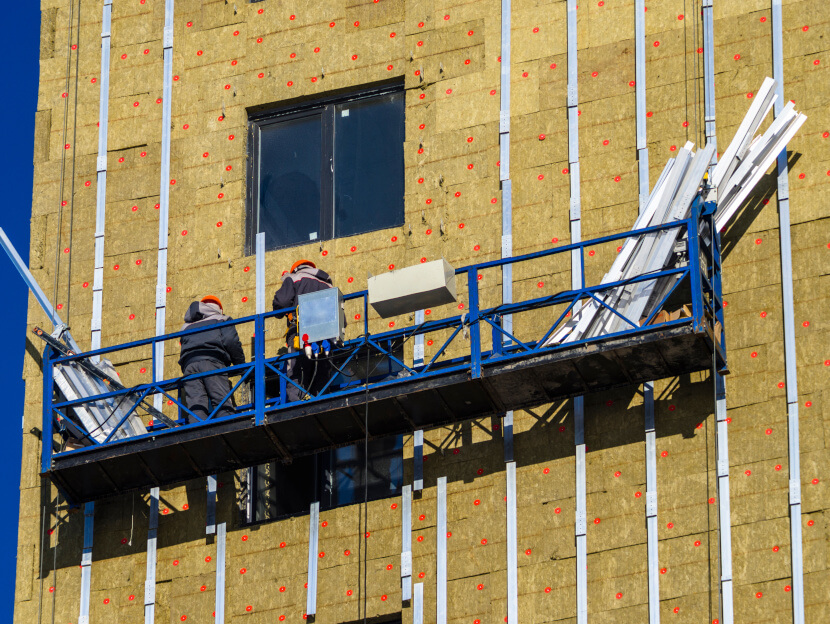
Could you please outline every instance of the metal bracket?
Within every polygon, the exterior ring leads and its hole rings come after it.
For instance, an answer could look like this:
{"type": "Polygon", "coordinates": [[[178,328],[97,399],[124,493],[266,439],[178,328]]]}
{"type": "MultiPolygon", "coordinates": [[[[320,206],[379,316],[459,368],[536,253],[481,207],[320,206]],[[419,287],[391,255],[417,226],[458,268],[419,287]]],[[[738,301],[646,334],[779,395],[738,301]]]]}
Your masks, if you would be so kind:
{"type": "Polygon", "coordinates": [[[796,480],[790,479],[789,482],[789,504],[794,505],[801,504],[801,486],[800,482],[796,480]]]}
{"type": "Polygon", "coordinates": [[[577,511],[575,518],[575,534],[578,536],[582,535],[586,535],[587,531],[586,513],[581,511],[577,511]]]}
{"type": "Polygon", "coordinates": [[[657,517],[657,491],[646,491],[646,517],[657,517]]]}
{"type": "Polygon", "coordinates": [[[500,121],[499,130],[500,134],[510,133],[510,111],[500,111],[500,121]]]}
{"type": "Polygon", "coordinates": [[[173,28],[164,28],[163,41],[163,48],[167,49],[173,47],[173,28]]]}
{"type": "Polygon", "coordinates": [[[503,258],[513,256],[512,251],[513,247],[512,240],[512,233],[507,235],[503,235],[501,242],[502,256],[503,258]]]}

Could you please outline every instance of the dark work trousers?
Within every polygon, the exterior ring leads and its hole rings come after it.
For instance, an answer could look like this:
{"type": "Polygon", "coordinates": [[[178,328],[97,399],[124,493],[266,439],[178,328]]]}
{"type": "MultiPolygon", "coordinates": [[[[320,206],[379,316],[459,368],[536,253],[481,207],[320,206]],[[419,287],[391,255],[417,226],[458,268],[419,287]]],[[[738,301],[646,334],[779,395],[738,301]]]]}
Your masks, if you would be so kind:
{"type": "MultiPolygon", "coordinates": [[[[182,384],[182,392],[185,406],[201,419],[207,418],[232,389],[227,374],[218,374],[197,379],[185,380],[182,384]]],[[[201,359],[187,363],[182,370],[184,376],[226,368],[220,362],[210,359],[201,359]]],[[[231,415],[235,412],[233,398],[229,397],[214,416],[214,418],[220,418],[231,415]]],[[[198,422],[185,411],[185,416],[188,423],[198,422]]]]}
{"type": "MultiPolygon", "coordinates": [[[[293,383],[287,383],[286,393],[289,402],[303,400],[307,394],[312,397],[318,394],[329,380],[332,373],[331,365],[325,360],[310,360],[301,351],[297,358],[288,361],[286,375],[306,391],[302,393],[293,383]]],[[[297,352],[293,347],[289,347],[289,353],[297,352]]]]}

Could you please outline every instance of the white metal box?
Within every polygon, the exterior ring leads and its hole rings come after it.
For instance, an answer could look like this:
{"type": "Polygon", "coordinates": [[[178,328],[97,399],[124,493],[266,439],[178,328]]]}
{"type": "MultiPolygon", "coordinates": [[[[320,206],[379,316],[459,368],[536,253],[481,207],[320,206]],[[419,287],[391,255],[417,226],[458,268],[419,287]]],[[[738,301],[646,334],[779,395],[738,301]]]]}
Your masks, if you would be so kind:
{"type": "Polygon", "coordinates": [[[369,302],[382,318],[387,318],[449,303],[456,301],[455,270],[446,260],[442,259],[396,270],[369,278],[368,283],[369,302]]]}
{"type": "Polygon", "coordinates": [[[298,313],[299,333],[300,337],[308,336],[307,341],[312,342],[318,342],[324,340],[342,340],[344,336],[345,323],[343,307],[343,295],[337,287],[299,295],[298,300],[298,313]]]}

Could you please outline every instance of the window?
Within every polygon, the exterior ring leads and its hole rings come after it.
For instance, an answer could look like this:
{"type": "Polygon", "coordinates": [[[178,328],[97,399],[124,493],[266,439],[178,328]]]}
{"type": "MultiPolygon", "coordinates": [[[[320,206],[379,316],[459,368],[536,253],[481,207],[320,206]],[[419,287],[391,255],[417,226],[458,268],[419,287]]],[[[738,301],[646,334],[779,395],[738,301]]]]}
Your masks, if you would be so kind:
{"type": "Polygon", "coordinates": [[[251,521],[260,522],[287,516],[308,513],[312,502],[319,501],[321,510],[362,502],[366,499],[370,501],[400,495],[403,478],[403,438],[399,435],[370,441],[368,445],[368,464],[364,459],[364,443],[327,451],[311,456],[297,458],[290,464],[273,462],[259,466],[252,471],[254,477],[251,521]]]}
{"type": "Polygon", "coordinates": [[[251,118],[249,206],[247,246],[250,253],[256,233],[265,232],[266,249],[274,249],[402,225],[404,221],[404,95],[401,87],[384,87],[346,97],[259,115],[251,118]]]}

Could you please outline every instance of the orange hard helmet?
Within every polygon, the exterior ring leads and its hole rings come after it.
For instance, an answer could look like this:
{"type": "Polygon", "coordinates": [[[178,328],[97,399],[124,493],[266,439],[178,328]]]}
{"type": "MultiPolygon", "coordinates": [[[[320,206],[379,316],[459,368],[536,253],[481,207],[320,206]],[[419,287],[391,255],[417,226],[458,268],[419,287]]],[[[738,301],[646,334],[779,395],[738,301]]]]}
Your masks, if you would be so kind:
{"type": "Polygon", "coordinates": [[[200,302],[207,303],[213,303],[219,306],[223,311],[223,306],[221,300],[217,297],[213,295],[209,295],[202,298],[200,302]]]}
{"type": "Polygon", "coordinates": [[[294,273],[296,269],[303,265],[310,265],[311,267],[316,269],[316,265],[311,261],[306,259],[302,259],[295,262],[292,266],[290,272],[294,273]]]}

